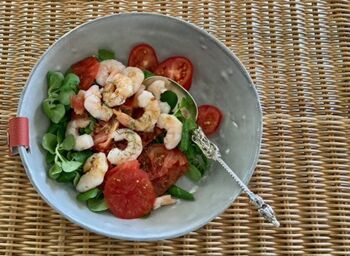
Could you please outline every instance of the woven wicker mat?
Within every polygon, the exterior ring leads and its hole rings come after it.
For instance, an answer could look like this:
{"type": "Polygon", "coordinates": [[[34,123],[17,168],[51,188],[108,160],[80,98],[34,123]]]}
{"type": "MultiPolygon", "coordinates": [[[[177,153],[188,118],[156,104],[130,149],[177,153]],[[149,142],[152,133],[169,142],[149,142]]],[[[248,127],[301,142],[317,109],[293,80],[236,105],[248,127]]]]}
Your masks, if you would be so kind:
{"type": "Polygon", "coordinates": [[[225,254],[242,255],[350,255],[350,58],[350,1],[177,1],[75,1],[53,2],[33,1],[0,1],[0,179],[0,255],[7,255],[156,255],[221,255],[225,254]],[[128,11],[152,11],[180,17],[196,24],[213,34],[234,51],[247,67],[259,91],[264,112],[264,129],[262,150],[258,166],[249,186],[273,205],[281,222],[280,229],[274,229],[264,222],[249,205],[245,196],[241,196],[227,211],[203,228],[178,239],[147,243],[114,240],[88,232],[62,218],[44,203],[30,184],[18,157],[13,158],[7,157],[6,136],[7,119],[15,114],[21,91],[31,69],[46,48],[66,32],[78,25],[99,16],[128,11]]]}

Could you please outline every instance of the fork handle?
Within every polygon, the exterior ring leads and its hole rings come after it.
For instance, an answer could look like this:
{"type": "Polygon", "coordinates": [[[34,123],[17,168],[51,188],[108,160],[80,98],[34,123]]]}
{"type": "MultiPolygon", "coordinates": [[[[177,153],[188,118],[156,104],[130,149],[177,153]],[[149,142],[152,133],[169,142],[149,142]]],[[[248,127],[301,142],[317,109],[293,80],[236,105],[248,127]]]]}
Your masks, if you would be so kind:
{"type": "Polygon", "coordinates": [[[198,128],[194,130],[192,137],[192,141],[197,144],[207,158],[214,160],[220,163],[224,168],[237,183],[240,187],[248,196],[253,205],[257,208],[261,216],[271,223],[276,227],[279,227],[279,223],[272,208],[269,204],[265,203],[263,199],[259,196],[255,194],[247,187],[230,167],[226,163],[222,158],[219,149],[213,142],[208,139],[201,128],[202,127],[198,127],[198,128]]]}
{"type": "Polygon", "coordinates": [[[237,183],[240,187],[248,196],[251,202],[257,209],[260,215],[265,218],[268,222],[272,223],[275,227],[279,227],[280,225],[271,206],[269,204],[265,203],[263,199],[258,195],[254,194],[241,180],[236,174],[226,163],[221,157],[217,157],[215,160],[221,164],[224,168],[237,183]]]}

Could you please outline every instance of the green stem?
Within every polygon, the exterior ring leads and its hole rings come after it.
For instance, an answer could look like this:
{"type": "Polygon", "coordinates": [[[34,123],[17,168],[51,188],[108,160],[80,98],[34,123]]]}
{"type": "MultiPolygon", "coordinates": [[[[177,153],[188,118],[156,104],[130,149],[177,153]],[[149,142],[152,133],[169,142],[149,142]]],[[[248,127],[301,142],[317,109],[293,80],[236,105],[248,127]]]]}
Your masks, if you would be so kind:
{"type": "Polygon", "coordinates": [[[58,157],[62,162],[66,161],[61,155],[59,151],[60,144],[57,144],[55,151],[56,155],[57,157],[58,155],[58,157]]]}

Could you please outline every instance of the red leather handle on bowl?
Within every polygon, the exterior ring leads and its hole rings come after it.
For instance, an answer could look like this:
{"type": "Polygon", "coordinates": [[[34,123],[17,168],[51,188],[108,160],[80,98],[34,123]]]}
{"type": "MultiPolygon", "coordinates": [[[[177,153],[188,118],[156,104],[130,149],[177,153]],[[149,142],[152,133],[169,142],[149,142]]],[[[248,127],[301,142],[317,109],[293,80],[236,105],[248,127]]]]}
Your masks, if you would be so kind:
{"type": "Polygon", "coordinates": [[[29,150],[29,122],[28,118],[24,117],[14,117],[9,120],[8,131],[8,139],[9,153],[10,155],[14,155],[18,154],[18,147],[22,146],[29,150]]]}

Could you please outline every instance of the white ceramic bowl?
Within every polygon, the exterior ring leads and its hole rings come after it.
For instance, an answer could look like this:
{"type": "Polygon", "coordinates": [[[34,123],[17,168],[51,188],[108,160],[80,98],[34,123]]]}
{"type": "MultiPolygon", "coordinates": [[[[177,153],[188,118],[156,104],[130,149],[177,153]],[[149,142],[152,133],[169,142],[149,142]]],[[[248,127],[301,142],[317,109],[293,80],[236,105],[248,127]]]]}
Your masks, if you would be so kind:
{"type": "MultiPolygon", "coordinates": [[[[195,69],[191,91],[198,104],[213,104],[219,106],[224,114],[224,121],[219,134],[213,139],[221,149],[225,159],[247,185],[255,168],[259,153],[262,130],[262,114],[257,94],[246,70],[234,54],[216,39],[200,28],[175,18],[154,14],[139,14],[133,13],[108,16],[94,20],[78,27],[65,35],[46,51],[34,68],[28,79],[19,104],[18,115],[28,117],[30,121],[30,142],[31,152],[27,153],[24,149],[20,149],[20,155],[30,181],[42,197],[51,207],[71,221],[91,231],[115,238],[131,240],[156,240],[177,237],[202,227],[230,206],[241,191],[228,174],[215,163],[205,179],[200,182],[195,193],[196,201],[192,202],[183,201],[173,206],[165,207],[155,211],[146,219],[120,220],[107,212],[100,214],[89,211],[85,204],[77,202],[75,188],[50,180],[47,175],[47,167],[45,161],[45,154],[41,147],[41,141],[49,123],[42,110],[41,104],[47,93],[46,74],[49,70],[65,71],[70,65],[85,57],[96,53],[99,48],[107,48],[115,51],[118,59],[126,64],[131,47],[142,42],[149,43],[156,49],[159,59],[162,60],[173,55],[182,55],[188,57],[193,63],[195,69]]],[[[178,182],[183,188],[195,190],[197,186],[183,178],[178,182]]]]}

